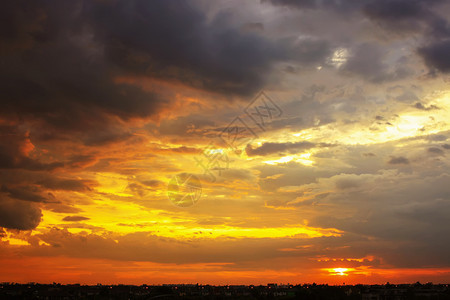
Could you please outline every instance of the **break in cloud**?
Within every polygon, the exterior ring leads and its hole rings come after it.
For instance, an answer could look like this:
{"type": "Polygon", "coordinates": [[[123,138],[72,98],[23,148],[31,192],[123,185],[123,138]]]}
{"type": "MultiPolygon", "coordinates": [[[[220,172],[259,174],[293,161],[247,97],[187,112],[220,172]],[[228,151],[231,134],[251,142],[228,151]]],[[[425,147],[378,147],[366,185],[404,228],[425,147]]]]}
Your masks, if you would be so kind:
{"type": "Polygon", "coordinates": [[[1,66],[0,85],[2,108],[0,112],[0,246],[4,271],[0,276],[1,281],[37,281],[149,283],[180,282],[237,283],[264,283],[261,278],[288,282],[343,282],[331,272],[333,268],[348,268],[346,282],[448,281],[450,275],[448,217],[450,213],[449,168],[449,55],[450,45],[449,2],[441,0],[323,1],[310,0],[218,1],[36,1],[8,1],[0,9],[1,66]],[[264,128],[248,124],[257,134],[233,151],[225,147],[217,135],[237,117],[245,118],[244,109],[257,93],[264,89],[281,110],[281,116],[267,121],[264,128]],[[169,202],[166,189],[171,177],[179,173],[195,173],[202,181],[202,196],[195,206],[181,209],[169,202]],[[212,167],[217,181],[211,182],[197,161],[211,145],[229,156],[228,168],[212,167]],[[37,265],[41,276],[32,278],[21,270],[37,265]]]}

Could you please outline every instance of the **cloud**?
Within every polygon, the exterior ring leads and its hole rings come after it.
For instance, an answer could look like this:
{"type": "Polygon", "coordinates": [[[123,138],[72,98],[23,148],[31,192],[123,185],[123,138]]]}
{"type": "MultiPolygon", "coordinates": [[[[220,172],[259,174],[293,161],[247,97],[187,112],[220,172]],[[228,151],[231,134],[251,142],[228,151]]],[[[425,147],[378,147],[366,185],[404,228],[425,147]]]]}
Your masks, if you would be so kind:
{"type": "Polygon", "coordinates": [[[418,19],[423,18],[426,14],[426,9],[428,5],[438,1],[409,0],[373,0],[364,6],[363,10],[366,15],[375,20],[379,20],[397,22],[401,20],[408,19],[418,19]]]}
{"type": "MultiPolygon", "coordinates": [[[[19,122],[26,120],[32,137],[38,141],[69,140],[93,147],[128,141],[134,133],[125,127],[126,123],[138,119],[158,120],[160,114],[169,110],[177,100],[176,91],[181,86],[209,92],[211,101],[222,101],[226,98],[251,96],[269,81],[269,75],[280,62],[293,61],[306,66],[315,65],[325,60],[330,55],[331,45],[326,40],[314,37],[299,39],[293,37],[278,39],[269,37],[259,32],[238,29],[229,19],[230,12],[223,12],[210,16],[194,3],[184,1],[175,7],[167,2],[153,3],[139,0],[109,2],[66,2],[52,3],[44,1],[37,1],[26,8],[20,2],[8,3],[9,14],[2,19],[5,23],[4,39],[7,58],[0,72],[0,88],[4,99],[0,117],[19,122]],[[154,84],[140,83],[139,79],[148,79],[154,84]]],[[[160,127],[161,135],[182,135],[211,124],[211,120],[182,118],[162,122],[160,127]]],[[[53,168],[57,166],[36,164],[33,168],[53,168]]],[[[5,158],[4,162],[13,160],[5,158]]]]}
{"type": "MultiPolygon", "coordinates": [[[[37,43],[29,52],[29,60],[25,63],[22,52],[15,54],[16,58],[9,60],[0,74],[0,88],[4,95],[4,108],[2,112],[3,117],[8,117],[20,115],[43,122],[43,126],[48,127],[53,130],[60,130],[81,132],[87,129],[92,130],[100,130],[113,121],[107,115],[115,115],[127,120],[131,117],[145,117],[156,113],[158,105],[164,101],[154,94],[145,92],[134,86],[114,83],[112,67],[100,57],[94,60],[89,57],[88,49],[80,41],[66,40],[56,40],[50,48],[47,44],[37,43]],[[84,68],[71,67],[79,65],[84,68]]],[[[62,23],[61,30],[69,30],[62,23]]],[[[74,34],[67,31],[67,35],[74,34]]]]}
{"type": "Polygon", "coordinates": [[[336,187],[339,189],[347,189],[359,187],[364,181],[364,177],[353,174],[348,174],[346,175],[342,174],[338,176],[335,182],[336,187]]]}
{"type": "Polygon", "coordinates": [[[251,171],[244,169],[229,168],[221,171],[221,176],[219,176],[218,180],[219,182],[226,181],[234,181],[239,180],[243,181],[252,182],[256,181],[257,177],[251,171]]]}
{"type": "Polygon", "coordinates": [[[394,156],[387,162],[390,164],[396,165],[399,164],[408,164],[410,163],[408,159],[404,157],[400,156],[396,157],[394,156]]]}
{"type": "Polygon", "coordinates": [[[32,186],[20,186],[12,188],[10,188],[4,185],[2,185],[0,189],[0,192],[7,193],[9,197],[20,200],[35,202],[43,202],[47,199],[41,195],[39,190],[32,186]]]}
{"type": "Polygon", "coordinates": [[[442,149],[435,147],[431,147],[427,149],[427,152],[431,154],[438,155],[444,155],[444,151],[442,149]]]}
{"type": "Polygon", "coordinates": [[[299,1],[291,0],[264,0],[261,2],[269,2],[274,5],[285,6],[289,6],[298,8],[303,9],[307,9],[316,8],[317,4],[317,0],[297,0],[299,1]]]}
{"type": "Polygon", "coordinates": [[[31,142],[28,132],[25,132],[17,126],[11,125],[0,125],[0,168],[9,169],[20,168],[18,169],[37,170],[52,170],[65,165],[61,162],[56,161],[52,162],[42,162],[37,159],[29,157],[29,154],[34,150],[34,146],[31,142]]]}
{"type": "Polygon", "coordinates": [[[166,2],[153,3],[138,0],[107,2],[65,2],[53,3],[37,1],[26,8],[18,2],[8,4],[10,13],[2,19],[10,30],[3,31],[5,41],[10,49],[0,72],[0,89],[4,98],[1,116],[5,118],[25,118],[36,121],[54,136],[72,131],[82,135],[86,145],[97,145],[128,137],[129,132],[108,128],[117,122],[116,116],[125,121],[135,118],[155,117],[162,109],[170,104],[173,92],[160,89],[155,92],[130,83],[117,81],[118,77],[133,76],[158,79],[169,82],[177,82],[199,89],[232,95],[252,95],[266,83],[266,75],[276,62],[297,58],[307,64],[325,58],[328,47],[321,41],[306,40],[301,42],[273,41],[253,32],[244,32],[227,23],[227,14],[219,14],[210,21],[200,9],[186,1],[174,6],[166,2]],[[20,48],[14,44],[24,44],[20,48]],[[40,18],[43,13],[46,17],[40,18]]]}
{"type": "Polygon", "coordinates": [[[89,191],[92,187],[97,185],[96,181],[86,180],[82,180],[68,179],[50,176],[49,177],[37,181],[36,183],[45,188],[55,190],[82,191],[89,191]]]}
{"type": "Polygon", "coordinates": [[[446,19],[440,16],[436,11],[439,11],[439,5],[445,2],[441,0],[410,0],[372,0],[365,4],[362,9],[363,14],[375,23],[395,34],[402,33],[414,34],[419,32],[436,37],[441,36],[446,30],[447,23],[446,19]]]}
{"type": "Polygon", "coordinates": [[[352,12],[359,9],[361,5],[361,1],[354,0],[340,1],[331,1],[309,0],[261,0],[262,3],[268,2],[276,6],[281,6],[290,7],[302,10],[319,10],[319,9],[336,11],[340,13],[347,13],[352,12]]]}
{"type": "Polygon", "coordinates": [[[375,83],[379,83],[387,81],[392,81],[402,79],[410,75],[411,71],[405,65],[404,61],[401,59],[388,65],[385,61],[387,54],[383,48],[377,44],[364,43],[354,47],[350,56],[346,62],[341,68],[341,72],[350,75],[358,76],[364,79],[375,83]]]}
{"type": "Polygon", "coordinates": [[[210,127],[214,127],[215,123],[209,116],[201,115],[191,115],[179,117],[175,119],[170,120],[163,119],[159,127],[159,133],[163,135],[180,135],[178,136],[192,135],[197,133],[196,131],[204,129],[210,127]]]}
{"type": "Polygon", "coordinates": [[[35,229],[40,222],[42,215],[41,211],[37,204],[27,201],[14,200],[2,197],[0,200],[0,227],[4,227],[9,229],[28,230],[35,229]]]}
{"type": "MultiPolygon", "coordinates": [[[[360,175],[362,181],[364,177],[364,185],[355,188],[332,193],[323,198],[319,202],[323,208],[330,204],[333,208],[319,217],[313,219],[311,224],[323,227],[331,226],[351,233],[373,238],[377,241],[372,243],[372,254],[383,258],[386,263],[399,267],[418,267],[447,264],[449,260],[445,253],[449,249],[450,244],[441,238],[448,234],[449,222],[447,216],[449,212],[448,183],[448,174],[427,176],[427,169],[420,173],[409,174],[387,171],[375,175],[367,174],[360,175]],[[350,213],[337,216],[336,212],[343,206],[355,209],[350,213]],[[392,249],[387,245],[393,245],[392,249]]],[[[326,179],[320,184],[327,184],[326,179]]]]}
{"type": "Polygon", "coordinates": [[[450,73],[450,58],[448,54],[450,51],[450,40],[445,40],[443,41],[438,41],[422,47],[418,49],[418,53],[424,60],[427,65],[432,71],[435,70],[445,73],[450,73]]]}
{"type": "Polygon", "coordinates": [[[435,105],[432,105],[426,106],[419,102],[418,102],[413,106],[416,108],[420,110],[424,110],[427,111],[432,110],[436,110],[441,109],[435,105]]]}
{"type": "Polygon", "coordinates": [[[310,142],[304,141],[306,142],[286,143],[277,143],[267,142],[256,148],[249,144],[246,147],[246,152],[248,156],[263,156],[281,152],[296,153],[308,149],[315,147],[315,144],[310,142]]]}
{"type": "Polygon", "coordinates": [[[258,90],[265,81],[264,71],[270,70],[272,63],[287,58],[287,48],[282,42],[277,45],[252,32],[244,32],[229,26],[226,21],[229,17],[227,13],[220,13],[210,20],[192,3],[185,1],[176,6],[166,3],[151,3],[136,0],[131,1],[120,1],[113,3],[92,3],[86,10],[87,20],[106,47],[107,59],[125,70],[165,79],[174,78],[188,85],[216,92],[249,95],[258,90]]]}
{"type": "MultiPolygon", "coordinates": [[[[74,257],[111,259],[183,264],[212,262],[231,263],[223,269],[280,269],[292,267],[293,260],[307,272],[328,266],[326,262],[316,262],[317,257],[362,258],[364,262],[341,262],[389,267],[444,266],[448,261],[448,217],[448,171],[446,108],[443,84],[438,72],[447,73],[446,59],[449,25],[445,18],[449,6],[440,1],[402,0],[297,1],[272,0],[233,4],[210,1],[153,2],[138,0],[89,1],[15,1],[6,2],[0,16],[2,46],[0,133],[0,227],[22,230],[39,229],[30,233],[28,246],[1,246],[25,256],[74,257]],[[181,211],[167,200],[167,183],[176,172],[203,172],[191,157],[200,152],[228,123],[241,113],[247,100],[262,88],[273,94],[284,115],[270,122],[245,149],[247,155],[232,155],[230,165],[239,167],[222,170],[214,183],[202,182],[202,198],[196,206],[181,211]],[[260,235],[287,234],[304,225],[342,230],[341,236],[312,238],[302,235],[280,238],[253,238],[260,235]],[[312,152],[307,164],[301,159],[277,165],[262,164],[264,157],[312,152]],[[133,216],[131,223],[119,218],[133,216]],[[90,219],[96,226],[83,224],[90,219]]],[[[11,235],[10,231],[0,229],[0,234],[11,235]]]]}
{"type": "Polygon", "coordinates": [[[83,221],[91,219],[90,218],[82,216],[67,216],[62,219],[64,221],[76,222],[83,221]]]}
{"type": "Polygon", "coordinates": [[[367,153],[363,153],[362,155],[366,157],[376,157],[376,154],[369,152],[367,153]]]}
{"type": "MultiPolygon", "coordinates": [[[[273,239],[265,238],[231,238],[221,237],[214,239],[200,236],[196,238],[185,240],[157,236],[149,232],[139,232],[118,236],[103,236],[96,234],[87,234],[83,236],[71,233],[66,229],[59,229],[53,228],[36,236],[48,245],[36,245],[27,249],[21,249],[21,253],[27,254],[44,255],[58,256],[63,255],[73,257],[111,259],[117,261],[143,261],[165,263],[187,264],[194,263],[232,263],[238,265],[243,264],[258,265],[261,261],[285,257],[293,257],[292,253],[277,250],[281,248],[290,248],[303,243],[314,241],[321,243],[320,239],[300,239],[296,237],[277,238],[273,239]]],[[[301,252],[295,255],[301,257],[306,255],[301,252]]]]}

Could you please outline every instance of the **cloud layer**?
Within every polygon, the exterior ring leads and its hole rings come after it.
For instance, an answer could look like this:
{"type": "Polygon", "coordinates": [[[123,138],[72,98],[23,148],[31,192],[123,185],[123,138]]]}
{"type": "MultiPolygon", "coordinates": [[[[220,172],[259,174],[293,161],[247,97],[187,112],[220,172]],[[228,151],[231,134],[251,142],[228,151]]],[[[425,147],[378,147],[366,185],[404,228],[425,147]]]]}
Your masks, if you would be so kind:
{"type": "Polygon", "coordinates": [[[143,276],[159,283],[175,280],[229,282],[256,283],[263,273],[267,279],[293,281],[343,282],[328,272],[329,268],[349,268],[347,282],[364,282],[449,280],[448,216],[450,212],[448,182],[450,125],[449,56],[450,44],[449,3],[440,0],[290,1],[286,0],[210,2],[205,0],[152,2],[140,0],[87,1],[11,1],[3,4],[0,13],[1,64],[0,75],[0,249],[3,264],[12,278],[0,274],[1,281],[39,281],[22,272],[17,265],[43,263],[53,274],[43,270],[46,280],[54,280],[53,273],[66,280],[94,283],[104,279],[137,283],[143,276]],[[202,192],[198,204],[181,210],[167,198],[167,183],[178,173],[193,173],[201,180],[202,192]],[[266,102],[254,98],[262,89],[279,108],[277,116],[271,115],[266,102]],[[225,146],[224,139],[245,131],[250,139],[240,139],[236,149],[225,146]],[[112,272],[95,273],[107,264],[120,266],[112,272]],[[57,265],[67,265],[78,272],[62,269],[57,265]],[[168,272],[176,264],[179,273],[168,272]],[[264,119],[263,126],[254,117],[264,119]],[[230,126],[238,119],[239,126],[230,126]]]}

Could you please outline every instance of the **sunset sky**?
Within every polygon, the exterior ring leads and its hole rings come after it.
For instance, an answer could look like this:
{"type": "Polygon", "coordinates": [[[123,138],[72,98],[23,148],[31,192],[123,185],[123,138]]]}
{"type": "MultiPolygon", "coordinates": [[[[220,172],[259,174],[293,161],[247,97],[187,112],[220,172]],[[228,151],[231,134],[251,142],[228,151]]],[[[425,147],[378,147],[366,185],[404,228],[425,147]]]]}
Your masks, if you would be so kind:
{"type": "MultiPolygon", "coordinates": [[[[0,16],[0,282],[120,283],[131,284],[194,283],[214,284],[321,283],[450,282],[450,19],[450,0],[195,0],[191,1],[99,0],[21,1],[3,1],[0,16]],[[173,195],[174,180],[188,176],[201,185],[193,205],[177,205],[173,195]],[[246,133],[231,141],[232,128],[246,133]],[[211,155],[221,160],[210,163],[211,155]]],[[[193,196],[186,187],[178,193],[193,196]]]]}

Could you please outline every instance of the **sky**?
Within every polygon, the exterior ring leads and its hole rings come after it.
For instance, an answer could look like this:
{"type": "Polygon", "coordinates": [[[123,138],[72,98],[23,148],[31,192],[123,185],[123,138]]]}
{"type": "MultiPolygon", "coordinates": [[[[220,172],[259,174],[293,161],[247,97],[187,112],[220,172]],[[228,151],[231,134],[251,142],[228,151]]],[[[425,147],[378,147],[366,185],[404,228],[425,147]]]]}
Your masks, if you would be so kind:
{"type": "Polygon", "coordinates": [[[423,282],[448,283],[450,279],[450,25],[450,1],[440,0],[284,0],[170,1],[118,0],[67,1],[4,1],[0,10],[0,282],[165,284],[170,283],[241,284],[292,283],[394,283],[423,282]]]}

